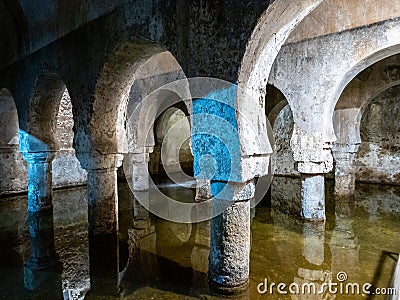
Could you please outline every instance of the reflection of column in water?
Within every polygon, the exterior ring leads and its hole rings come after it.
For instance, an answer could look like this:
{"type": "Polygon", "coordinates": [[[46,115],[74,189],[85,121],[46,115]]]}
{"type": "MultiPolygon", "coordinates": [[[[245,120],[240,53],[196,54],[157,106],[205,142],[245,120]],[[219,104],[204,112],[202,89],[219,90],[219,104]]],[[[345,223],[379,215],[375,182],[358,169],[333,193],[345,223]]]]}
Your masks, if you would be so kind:
{"type": "Polygon", "coordinates": [[[330,271],[316,270],[307,269],[303,268],[298,268],[298,277],[294,278],[293,282],[296,283],[299,288],[299,293],[291,295],[291,299],[296,300],[320,300],[335,299],[336,295],[329,294],[329,290],[325,288],[323,293],[321,292],[323,289],[323,284],[332,281],[332,274],[330,271]],[[302,287],[305,286],[305,293],[302,292],[302,287]],[[311,291],[307,288],[311,286],[311,291]]]}
{"type": "Polygon", "coordinates": [[[332,255],[332,271],[335,275],[339,272],[346,272],[353,283],[357,279],[357,275],[359,272],[359,253],[360,247],[352,226],[353,221],[352,214],[354,207],[354,196],[342,197],[336,197],[335,220],[336,225],[333,231],[330,243],[330,247],[332,255]]]}
{"type": "MultiPolygon", "coordinates": [[[[322,284],[332,280],[332,273],[329,271],[325,271],[317,268],[315,269],[303,268],[299,267],[297,272],[298,277],[295,277],[293,281],[300,287],[300,294],[296,295],[292,295],[292,299],[302,300],[325,299],[330,299],[331,296],[327,292],[323,293],[319,293],[322,289],[322,284]],[[315,287],[315,291],[311,289],[310,293],[301,293],[302,285],[315,287]]],[[[325,243],[325,222],[309,222],[305,221],[303,225],[303,255],[308,262],[316,266],[320,266],[324,263],[325,255],[324,257],[325,243]]]]}
{"type": "MultiPolygon", "coordinates": [[[[297,255],[293,255],[293,253],[298,253],[300,249],[299,244],[299,236],[297,232],[301,225],[300,219],[293,216],[293,215],[282,212],[279,207],[272,207],[271,212],[271,217],[273,225],[274,230],[273,235],[273,243],[275,247],[276,251],[276,258],[280,261],[276,264],[280,266],[279,269],[293,270],[293,267],[297,265],[299,261],[297,255]]],[[[285,274],[289,280],[295,274],[288,274],[288,270],[285,274]]]]}
{"type": "Polygon", "coordinates": [[[210,221],[206,221],[199,223],[195,224],[193,228],[195,230],[194,235],[194,246],[192,250],[191,257],[191,262],[193,271],[193,275],[192,294],[198,295],[204,291],[208,291],[208,263],[210,239],[210,221]]]}
{"type": "Polygon", "coordinates": [[[325,222],[306,222],[305,220],[303,227],[303,236],[304,240],[303,249],[303,254],[307,261],[315,265],[321,265],[324,261],[324,255],[325,233],[325,222]]]}
{"type": "Polygon", "coordinates": [[[58,260],[56,256],[54,241],[53,212],[52,195],[52,176],[51,172],[52,166],[53,152],[43,152],[31,153],[25,152],[23,155],[28,164],[28,222],[30,237],[31,254],[29,259],[24,266],[24,285],[27,289],[34,290],[50,290],[58,291],[58,295],[61,295],[60,273],[57,269],[58,260]],[[52,286],[57,284],[57,287],[52,286]]]}
{"type": "Polygon", "coordinates": [[[139,229],[146,229],[150,227],[150,214],[148,210],[138,201],[138,197],[142,201],[144,201],[144,199],[147,199],[147,203],[149,203],[149,191],[134,191],[133,204],[134,218],[133,222],[134,226],[134,228],[139,229]]]}
{"type": "Polygon", "coordinates": [[[132,278],[136,281],[145,283],[154,282],[159,276],[159,264],[156,247],[156,238],[157,238],[154,226],[150,225],[146,228],[135,228],[128,231],[129,239],[129,263],[127,268],[128,276],[126,277],[132,278]]]}
{"type": "Polygon", "coordinates": [[[24,266],[24,285],[26,289],[40,291],[41,294],[46,295],[49,293],[50,298],[55,299],[59,299],[62,293],[61,288],[61,268],[56,257],[54,242],[53,215],[52,210],[44,211],[35,213],[29,212],[28,216],[31,246],[31,256],[24,266]]]}
{"type": "MultiPolygon", "coordinates": [[[[325,222],[309,222],[305,221],[303,225],[303,255],[308,262],[316,266],[321,266],[324,262],[325,227],[325,222]]],[[[298,269],[298,277],[295,277],[293,282],[297,283],[300,288],[305,284],[309,284],[315,286],[316,292],[312,291],[308,294],[301,293],[297,295],[292,295],[292,299],[303,300],[326,299],[328,293],[318,294],[318,291],[321,291],[323,283],[329,281],[331,278],[331,272],[319,269],[299,268],[298,269]]]]}

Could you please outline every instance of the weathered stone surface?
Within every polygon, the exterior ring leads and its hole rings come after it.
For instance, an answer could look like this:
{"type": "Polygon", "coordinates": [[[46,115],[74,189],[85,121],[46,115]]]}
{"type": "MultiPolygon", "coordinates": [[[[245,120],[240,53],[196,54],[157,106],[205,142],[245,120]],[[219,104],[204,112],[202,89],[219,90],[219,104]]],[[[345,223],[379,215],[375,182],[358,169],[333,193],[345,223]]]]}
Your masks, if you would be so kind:
{"type": "Polygon", "coordinates": [[[248,285],[250,245],[250,201],[236,202],[225,211],[211,221],[211,235],[209,265],[209,277],[213,286],[220,289],[224,289],[233,291],[246,289],[248,285]]]}
{"type": "Polygon", "coordinates": [[[293,118],[291,110],[288,104],[278,113],[273,125],[273,130],[275,143],[274,152],[271,156],[272,160],[271,161],[273,174],[282,175],[295,176],[299,176],[298,170],[295,170],[295,162],[293,158],[293,152],[290,146],[290,140],[292,136],[293,132],[293,118]]]}
{"type": "Polygon", "coordinates": [[[262,176],[267,174],[268,167],[269,155],[272,151],[271,146],[268,142],[267,131],[264,113],[266,88],[266,84],[274,61],[282,45],[291,32],[299,22],[317,6],[322,2],[320,1],[301,1],[294,5],[290,5],[290,1],[275,1],[262,16],[259,21],[246,48],[238,78],[238,86],[237,107],[239,111],[238,120],[239,136],[240,140],[242,157],[252,157],[255,153],[260,160],[260,156],[264,156],[263,164],[266,168],[260,168],[246,169],[250,173],[243,173],[243,177],[248,180],[256,176],[262,176]]]}
{"type": "Polygon", "coordinates": [[[350,1],[340,0],[325,0],[300,23],[295,29],[288,39],[286,43],[294,43],[301,40],[310,39],[351,29],[366,26],[393,18],[400,16],[400,7],[394,6],[390,0],[380,0],[379,2],[372,0],[354,0],[350,1]],[[334,18],[327,18],[327,15],[334,15],[334,18]]]}
{"type": "Polygon", "coordinates": [[[106,155],[102,156],[95,156],[91,157],[85,156],[79,156],[82,164],[88,173],[87,187],[88,191],[88,212],[89,230],[90,236],[114,234],[118,231],[118,203],[117,180],[117,169],[122,163],[122,155],[106,155]]]}
{"type": "Polygon", "coordinates": [[[306,174],[301,174],[302,183],[301,188],[301,215],[304,219],[312,221],[321,221],[325,220],[325,191],[324,176],[320,175],[312,174],[314,175],[306,174]]]}
{"type": "Polygon", "coordinates": [[[400,145],[398,137],[400,130],[397,120],[398,120],[399,86],[397,86],[389,89],[371,101],[370,105],[366,108],[361,121],[361,138],[362,142],[354,163],[357,174],[357,180],[367,182],[373,182],[400,183],[400,176],[398,166],[399,157],[398,150],[400,145]]]}

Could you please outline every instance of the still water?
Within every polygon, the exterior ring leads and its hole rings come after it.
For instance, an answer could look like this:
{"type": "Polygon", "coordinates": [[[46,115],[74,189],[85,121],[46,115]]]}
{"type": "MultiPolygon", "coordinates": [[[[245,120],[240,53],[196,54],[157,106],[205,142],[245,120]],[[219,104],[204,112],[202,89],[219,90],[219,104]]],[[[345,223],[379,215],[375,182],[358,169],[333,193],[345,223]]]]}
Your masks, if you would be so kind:
{"type": "MultiPolygon", "coordinates": [[[[389,288],[400,248],[400,187],[358,184],[355,197],[336,199],[332,196],[332,182],[327,181],[327,220],[325,224],[305,223],[294,217],[299,203],[300,181],[295,178],[275,177],[270,199],[265,199],[253,210],[250,285],[248,292],[236,299],[385,299],[385,296],[367,295],[360,291],[359,295],[330,294],[316,295],[284,295],[275,288],[266,290],[272,284],[284,283],[288,292],[288,286],[294,283],[300,286],[305,283],[314,283],[317,288],[330,281],[337,283],[357,283],[362,288],[363,283],[370,283],[379,288],[389,288]]],[[[139,221],[133,222],[132,195],[127,185],[122,182],[119,186],[119,219],[120,223],[119,248],[120,270],[124,272],[122,283],[123,289],[118,297],[95,296],[90,299],[223,299],[210,293],[207,282],[209,231],[209,222],[194,224],[181,224],[169,222],[144,213],[139,221]]],[[[43,289],[36,291],[25,290],[23,264],[29,257],[30,250],[26,219],[26,196],[5,197],[0,199],[0,299],[82,299],[90,286],[87,221],[86,188],[81,187],[54,191],[54,226],[55,244],[60,266],[46,275],[43,289]]],[[[163,192],[176,199],[186,201],[194,198],[194,190],[170,185],[163,185],[163,192]]],[[[42,280],[39,276],[29,280],[42,280]]]]}

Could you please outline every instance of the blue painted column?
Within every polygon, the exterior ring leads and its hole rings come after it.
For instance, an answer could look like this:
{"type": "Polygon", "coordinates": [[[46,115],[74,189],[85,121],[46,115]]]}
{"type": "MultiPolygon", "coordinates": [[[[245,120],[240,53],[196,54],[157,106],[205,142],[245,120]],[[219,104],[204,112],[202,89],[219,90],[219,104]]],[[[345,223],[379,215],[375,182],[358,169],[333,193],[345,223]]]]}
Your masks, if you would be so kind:
{"type": "Polygon", "coordinates": [[[250,200],[254,195],[254,181],[242,182],[240,164],[241,157],[235,106],[236,92],[237,87],[233,84],[224,84],[220,87],[208,86],[204,90],[208,90],[202,98],[193,100],[192,148],[194,156],[194,174],[198,183],[196,201],[207,200],[212,197],[212,208],[214,217],[211,221],[210,240],[209,268],[208,273],[210,286],[219,293],[230,294],[240,293],[248,289],[249,281],[250,231],[250,200]]]}
{"type": "Polygon", "coordinates": [[[53,269],[58,265],[58,260],[55,249],[54,238],[52,191],[52,162],[55,152],[24,152],[23,156],[28,165],[28,223],[30,238],[30,245],[31,251],[29,259],[24,266],[24,284],[26,288],[33,290],[39,289],[48,283],[50,275],[55,272],[49,270],[53,269]]]}
{"type": "Polygon", "coordinates": [[[52,266],[57,263],[54,244],[53,214],[52,193],[52,161],[54,156],[54,152],[39,152],[37,153],[24,153],[23,156],[28,165],[28,212],[29,228],[31,244],[31,255],[26,266],[32,269],[41,269],[52,266]]]}

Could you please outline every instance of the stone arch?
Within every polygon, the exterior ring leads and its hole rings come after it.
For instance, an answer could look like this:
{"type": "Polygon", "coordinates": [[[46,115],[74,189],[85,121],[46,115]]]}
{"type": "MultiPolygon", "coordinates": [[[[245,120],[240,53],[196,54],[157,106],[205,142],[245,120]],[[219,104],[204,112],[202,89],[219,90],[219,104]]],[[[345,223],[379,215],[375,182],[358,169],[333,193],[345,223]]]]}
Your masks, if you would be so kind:
{"type": "Polygon", "coordinates": [[[57,126],[57,117],[59,110],[59,105],[66,87],[63,81],[57,74],[53,73],[38,75],[32,93],[28,102],[28,107],[24,114],[24,118],[19,120],[20,128],[20,148],[21,152],[31,152],[54,151],[58,149],[55,133],[57,126]]]}
{"type": "Polygon", "coordinates": [[[270,141],[274,139],[273,152],[271,159],[271,168],[272,174],[281,175],[299,175],[294,169],[294,165],[293,154],[290,145],[290,141],[293,131],[293,116],[291,108],[284,94],[279,89],[272,85],[268,84],[267,87],[266,102],[265,113],[271,127],[271,133],[274,137],[269,137],[270,141]]]}
{"type": "Polygon", "coordinates": [[[0,91],[0,129],[2,133],[0,140],[0,194],[5,194],[24,191],[26,190],[27,182],[26,165],[18,149],[19,145],[18,128],[19,129],[17,108],[15,104],[14,99],[11,93],[8,89],[2,88],[0,91]]]}
{"type": "MultiPolygon", "coordinates": [[[[353,79],[361,72],[374,64],[391,56],[400,53],[400,34],[393,32],[398,30],[399,19],[392,24],[388,24],[382,25],[384,34],[387,36],[383,43],[376,43],[375,48],[371,47],[362,55],[358,55],[355,62],[349,65],[341,77],[341,79],[336,82],[335,87],[330,95],[331,100],[331,111],[333,112],[335,107],[339,100],[341,95],[346,87],[350,82],[353,79]]],[[[368,38],[365,38],[364,44],[368,42],[368,38]]]]}
{"type": "Polygon", "coordinates": [[[400,84],[400,54],[396,54],[387,58],[377,62],[358,74],[346,87],[340,97],[336,105],[334,115],[334,128],[337,139],[337,144],[358,144],[361,142],[360,133],[360,125],[362,116],[370,101],[383,92],[392,87],[400,84]]]}
{"type": "Polygon", "coordinates": [[[353,168],[357,179],[362,182],[373,183],[378,183],[399,184],[400,174],[398,166],[398,162],[400,158],[400,143],[399,139],[400,125],[398,119],[400,83],[390,87],[369,101],[365,108],[363,107],[359,115],[361,120],[358,123],[361,140],[359,148],[355,156],[353,168]]]}
{"type": "MultiPolygon", "coordinates": [[[[181,79],[176,82],[168,83],[148,94],[142,94],[145,99],[142,98],[137,95],[131,95],[132,103],[131,101],[128,107],[128,122],[127,126],[128,134],[128,153],[135,153],[152,152],[155,142],[154,129],[154,125],[158,117],[162,116],[163,113],[170,108],[180,109],[184,115],[190,118],[191,113],[190,94],[188,87],[188,83],[185,79],[181,79]],[[183,84],[184,92],[182,91],[178,92],[173,90],[182,88],[180,84],[183,84]]],[[[134,91],[137,92],[145,92],[140,88],[134,91]]]]}
{"type": "Polygon", "coordinates": [[[74,119],[72,105],[67,88],[63,80],[57,73],[51,72],[42,73],[35,77],[27,91],[16,86],[15,89],[20,101],[17,105],[19,117],[19,149],[27,160],[33,159],[34,155],[39,156],[47,157],[52,166],[52,178],[51,187],[64,187],[84,184],[86,181],[86,172],[81,168],[74,151],[73,144],[74,133],[72,129],[75,124],[74,119]]]}
{"type": "Polygon", "coordinates": [[[14,99],[12,95],[8,89],[2,88],[0,91],[0,99],[1,103],[0,108],[0,126],[2,129],[2,134],[0,138],[0,149],[9,148],[13,148],[17,146],[19,142],[18,135],[18,117],[17,108],[15,104],[14,99]]]}
{"type": "Polygon", "coordinates": [[[335,162],[335,192],[338,194],[349,194],[354,193],[356,178],[354,164],[358,150],[361,144],[361,122],[362,116],[368,105],[373,99],[384,91],[400,83],[400,54],[396,54],[379,60],[356,75],[345,87],[337,102],[333,116],[333,125],[337,139],[333,146],[332,151],[335,162]]]}
{"type": "Polygon", "coordinates": [[[398,31],[399,19],[392,19],[387,21],[334,34],[319,37],[314,39],[301,41],[294,44],[288,44],[282,47],[269,80],[273,84],[283,91],[292,107],[295,123],[295,128],[292,138],[292,143],[295,148],[294,155],[299,168],[305,173],[327,173],[333,168],[333,159],[331,153],[332,144],[336,139],[334,132],[332,119],[335,107],[340,95],[347,84],[362,70],[385,57],[398,53],[400,38],[398,31]]]}
{"type": "MultiPolygon", "coordinates": [[[[280,0],[272,3],[261,17],[250,38],[242,61],[238,79],[238,91],[236,101],[238,123],[243,169],[247,171],[246,165],[251,165],[252,155],[265,156],[265,163],[268,164],[268,157],[272,150],[268,140],[264,112],[265,103],[266,85],[273,63],[281,47],[295,27],[314,9],[323,1],[319,0],[313,0],[297,1],[295,6],[290,0],[280,0]]],[[[266,175],[267,168],[255,169],[247,174],[243,174],[243,180],[249,179],[258,176],[266,175]]]]}
{"type": "MultiPolygon", "coordinates": [[[[121,45],[104,65],[96,84],[93,107],[93,113],[90,124],[92,151],[102,154],[107,154],[124,153],[128,152],[128,143],[126,139],[126,128],[125,124],[127,119],[131,118],[131,114],[135,111],[140,110],[139,115],[146,113],[147,107],[139,103],[150,94],[159,88],[158,93],[164,93],[160,87],[179,79],[183,79],[184,75],[181,68],[171,54],[159,45],[145,41],[134,40],[121,45]]],[[[156,106],[153,106],[152,113],[157,111],[156,106]]]]}

